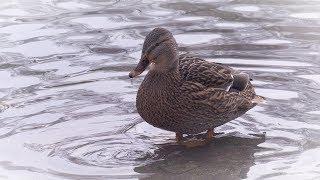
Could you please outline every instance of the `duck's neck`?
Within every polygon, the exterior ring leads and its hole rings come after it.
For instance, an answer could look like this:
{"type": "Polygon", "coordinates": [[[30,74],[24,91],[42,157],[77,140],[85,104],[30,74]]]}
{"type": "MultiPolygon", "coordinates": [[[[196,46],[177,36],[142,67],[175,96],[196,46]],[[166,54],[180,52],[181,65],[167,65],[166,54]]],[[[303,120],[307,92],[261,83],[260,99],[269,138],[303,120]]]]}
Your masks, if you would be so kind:
{"type": "Polygon", "coordinates": [[[156,83],[160,83],[172,81],[176,81],[180,78],[178,69],[175,68],[168,71],[159,72],[159,71],[150,70],[147,74],[146,78],[150,79],[152,82],[156,83]]]}
{"type": "Polygon", "coordinates": [[[154,90],[157,91],[162,91],[166,89],[168,91],[172,89],[173,88],[175,88],[180,85],[179,84],[181,80],[180,79],[180,75],[178,69],[174,68],[169,71],[160,72],[158,71],[150,70],[147,74],[142,85],[150,87],[148,89],[154,90]]]}

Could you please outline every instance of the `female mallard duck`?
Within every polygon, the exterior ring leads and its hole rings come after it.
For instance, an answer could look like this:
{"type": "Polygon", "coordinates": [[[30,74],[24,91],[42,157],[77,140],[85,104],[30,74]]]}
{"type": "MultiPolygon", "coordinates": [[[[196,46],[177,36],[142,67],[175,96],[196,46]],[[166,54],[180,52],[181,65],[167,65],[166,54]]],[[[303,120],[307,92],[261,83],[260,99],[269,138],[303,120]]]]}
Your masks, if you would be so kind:
{"type": "Polygon", "coordinates": [[[150,69],[139,88],[137,95],[136,105],[139,114],[145,121],[154,126],[166,130],[176,132],[176,137],[178,142],[182,142],[183,134],[196,134],[207,130],[207,135],[206,142],[213,138],[214,134],[213,129],[234,119],[242,115],[264,99],[260,96],[257,96],[250,81],[249,75],[235,71],[231,68],[221,64],[208,62],[200,58],[178,55],[178,46],[172,34],[167,30],[163,28],[155,28],[146,37],[143,46],[141,58],[138,64],[134,70],[130,72],[129,77],[132,78],[138,76],[150,65],[150,69]]]}

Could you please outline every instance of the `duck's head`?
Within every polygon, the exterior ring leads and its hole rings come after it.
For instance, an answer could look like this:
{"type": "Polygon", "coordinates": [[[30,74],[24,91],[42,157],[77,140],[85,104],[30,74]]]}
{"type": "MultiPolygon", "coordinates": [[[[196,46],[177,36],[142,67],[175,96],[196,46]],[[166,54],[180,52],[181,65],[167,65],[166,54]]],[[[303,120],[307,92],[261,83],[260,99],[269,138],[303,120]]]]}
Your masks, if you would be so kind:
{"type": "Polygon", "coordinates": [[[177,48],[177,44],[171,32],[163,28],[155,28],[147,35],[144,42],[140,61],[137,65],[134,70],[132,70],[129,74],[130,79],[139,75],[151,64],[150,71],[155,71],[160,73],[162,72],[166,72],[177,68],[178,63],[177,59],[178,55],[177,48]]]}

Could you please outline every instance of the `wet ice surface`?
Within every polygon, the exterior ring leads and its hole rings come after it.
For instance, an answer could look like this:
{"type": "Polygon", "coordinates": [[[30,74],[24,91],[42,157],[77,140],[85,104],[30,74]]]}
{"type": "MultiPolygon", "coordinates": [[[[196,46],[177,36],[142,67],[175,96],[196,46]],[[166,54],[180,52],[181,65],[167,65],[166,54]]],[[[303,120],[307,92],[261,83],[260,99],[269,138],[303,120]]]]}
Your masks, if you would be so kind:
{"type": "Polygon", "coordinates": [[[167,177],[184,178],[196,177],[226,179],[320,179],[320,129],[319,116],[320,112],[319,49],[320,35],[319,1],[248,1],[244,0],[236,1],[205,0],[200,2],[166,1],[151,2],[145,1],[86,1],[40,0],[32,2],[14,0],[1,3],[0,10],[0,179],[150,179],[154,178],[163,179],[167,177]],[[128,78],[128,72],[133,68],[139,57],[144,36],[156,26],[165,27],[172,31],[180,44],[180,50],[213,61],[227,64],[234,68],[252,73],[258,93],[268,98],[267,103],[250,110],[247,114],[216,129],[220,134],[214,142],[206,147],[195,149],[186,149],[175,144],[174,133],[161,130],[146,124],[138,115],[135,108],[135,95],[143,76],[131,82],[128,78]],[[258,136],[266,132],[266,136],[258,136]]]}

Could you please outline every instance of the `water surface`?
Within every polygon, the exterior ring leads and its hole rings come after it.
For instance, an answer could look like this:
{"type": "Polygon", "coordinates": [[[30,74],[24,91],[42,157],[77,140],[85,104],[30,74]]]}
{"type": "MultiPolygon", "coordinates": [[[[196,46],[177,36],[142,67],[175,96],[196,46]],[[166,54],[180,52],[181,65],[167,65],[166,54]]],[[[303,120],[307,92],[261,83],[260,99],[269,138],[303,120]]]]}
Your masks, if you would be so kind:
{"type": "Polygon", "coordinates": [[[0,179],[48,179],[53,180],[72,179],[162,179],[172,177],[176,179],[194,178],[243,179],[320,179],[320,124],[319,119],[320,105],[320,45],[320,1],[289,0],[281,1],[272,0],[256,1],[241,0],[187,1],[151,1],[54,0],[12,0],[0,3],[0,179]],[[157,129],[145,123],[138,115],[135,106],[135,96],[143,76],[131,82],[127,73],[137,64],[145,35],[156,26],[164,27],[172,31],[180,45],[180,50],[213,61],[227,64],[235,68],[252,73],[255,77],[253,83],[257,88],[257,92],[268,99],[267,103],[256,107],[243,116],[216,129],[219,134],[216,140],[208,146],[196,149],[186,149],[175,144],[174,133],[157,129]]]}

